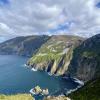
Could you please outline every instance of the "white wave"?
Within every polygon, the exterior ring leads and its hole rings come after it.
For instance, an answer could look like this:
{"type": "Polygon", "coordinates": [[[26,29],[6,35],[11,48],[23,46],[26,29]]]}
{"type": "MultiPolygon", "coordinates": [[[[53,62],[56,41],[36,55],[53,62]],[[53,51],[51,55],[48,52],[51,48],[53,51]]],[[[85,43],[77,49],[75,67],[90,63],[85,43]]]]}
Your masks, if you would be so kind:
{"type": "Polygon", "coordinates": [[[73,78],[76,83],[78,83],[83,86],[84,84],[84,82],[79,80],[80,79],[74,78],[73,78]]]}
{"type": "MultiPolygon", "coordinates": [[[[84,85],[84,82],[76,78],[74,78],[70,77],[72,79],[74,79],[72,80],[82,86],[84,85]]],[[[65,77],[67,76],[63,77],[64,79],[68,79],[69,77],[65,77]]]]}
{"type": "Polygon", "coordinates": [[[24,67],[28,67],[29,66],[25,64],[21,65],[24,67]]]}
{"type": "MultiPolygon", "coordinates": [[[[69,78],[73,79],[73,81],[79,84],[75,89],[68,90],[66,94],[67,95],[77,90],[83,86],[84,84],[84,82],[79,80],[80,79],[75,78],[71,78],[71,77],[69,78]]],[[[68,79],[69,77],[63,77],[64,79],[68,79]]]]}
{"type": "Polygon", "coordinates": [[[33,90],[32,88],[29,92],[33,95],[37,95],[33,92],[33,90]]]}
{"type": "Polygon", "coordinates": [[[77,87],[76,89],[72,89],[66,92],[68,93],[66,93],[67,95],[77,90],[77,87]]]}
{"type": "Polygon", "coordinates": [[[73,81],[80,84],[77,86],[77,88],[69,90],[68,90],[66,94],[68,95],[69,94],[73,92],[74,92],[80,88],[84,85],[84,82],[77,79],[78,78],[72,78],[75,80],[73,81]]]}
{"type": "Polygon", "coordinates": [[[77,90],[83,86],[80,85],[78,86],[77,87],[77,88],[69,90],[68,90],[66,94],[68,95],[69,94],[77,90]]]}
{"type": "Polygon", "coordinates": [[[34,68],[30,69],[33,71],[37,71],[38,70],[34,68]]]}
{"type": "Polygon", "coordinates": [[[26,67],[28,67],[28,65],[26,64],[23,65],[26,67]]]}
{"type": "Polygon", "coordinates": [[[49,71],[48,74],[49,76],[53,76],[52,75],[49,71]]]}

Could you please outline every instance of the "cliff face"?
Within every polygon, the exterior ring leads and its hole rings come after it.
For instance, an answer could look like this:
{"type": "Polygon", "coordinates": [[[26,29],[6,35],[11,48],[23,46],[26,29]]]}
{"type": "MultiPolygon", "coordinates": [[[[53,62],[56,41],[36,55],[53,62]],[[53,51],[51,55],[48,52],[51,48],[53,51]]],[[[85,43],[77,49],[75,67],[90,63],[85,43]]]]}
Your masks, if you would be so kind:
{"type": "Polygon", "coordinates": [[[68,74],[68,73],[72,76],[76,77],[81,80],[85,81],[85,82],[90,80],[93,79],[100,77],[100,34],[97,35],[92,37],[83,42],[80,46],[75,49],[74,48],[73,55],[73,59],[72,59],[70,64],[69,67],[69,68],[66,73],[68,74]]]}
{"type": "Polygon", "coordinates": [[[5,42],[0,44],[0,54],[15,54],[25,56],[32,56],[32,54],[36,52],[40,47],[41,45],[47,41],[50,37],[46,36],[27,36],[25,37],[17,37],[13,39],[11,39],[5,42]]]}
{"type": "Polygon", "coordinates": [[[35,68],[36,69],[40,70],[44,70],[48,72],[53,75],[54,74],[59,75],[63,75],[68,68],[69,65],[72,58],[73,50],[75,48],[80,45],[81,42],[82,44],[83,38],[72,36],[52,36],[46,43],[42,45],[38,52],[34,55],[33,56],[28,62],[28,65],[35,68]]]}
{"type": "MultiPolygon", "coordinates": [[[[83,43],[76,48],[74,49],[73,50],[72,58],[68,67],[68,68],[65,73],[66,74],[84,81],[85,83],[86,81],[85,85],[76,91],[68,95],[67,95],[70,99],[67,100],[100,100],[100,34],[97,35],[92,37],[83,42],[83,43]]],[[[66,97],[64,95],[64,98],[58,99],[60,98],[58,97],[49,97],[45,99],[47,100],[55,100],[53,99],[65,100],[66,97]]]]}

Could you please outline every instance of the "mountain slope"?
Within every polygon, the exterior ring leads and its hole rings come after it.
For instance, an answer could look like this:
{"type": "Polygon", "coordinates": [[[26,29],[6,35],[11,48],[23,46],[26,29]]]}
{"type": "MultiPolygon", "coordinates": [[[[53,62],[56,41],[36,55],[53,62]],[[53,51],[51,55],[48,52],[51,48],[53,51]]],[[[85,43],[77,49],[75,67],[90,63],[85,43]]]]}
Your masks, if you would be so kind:
{"type": "Polygon", "coordinates": [[[25,36],[21,37],[17,37],[13,39],[11,39],[5,42],[0,44],[0,54],[14,54],[26,56],[32,56],[32,54],[36,52],[41,46],[41,45],[47,41],[50,37],[44,35],[42,36],[29,36],[23,37],[25,36]]]}
{"type": "Polygon", "coordinates": [[[70,75],[76,77],[81,80],[85,81],[85,82],[99,77],[100,75],[100,34],[97,35],[92,37],[83,42],[82,44],[73,51],[73,58],[70,65],[68,71],[67,69],[67,74],[69,73],[70,75]]]}
{"type": "Polygon", "coordinates": [[[70,94],[69,97],[73,100],[100,100],[100,78],[94,80],[92,80],[85,84],[87,85],[84,86],[78,90],[70,94]]]}
{"type": "Polygon", "coordinates": [[[73,49],[79,45],[80,45],[80,44],[83,40],[83,38],[72,36],[67,36],[61,35],[63,36],[53,36],[44,44],[42,46],[36,54],[34,55],[33,56],[28,62],[28,65],[35,68],[36,69],[40,70],[44,70],[51,73],[52,74],[60,75],[64,74],[68,67],[68,65],[69,65],[72,58],[73,49]]]}
{"type": "MultiPolygon", "coordinates": [[[[90,38],[85,41],[79,46],[73,50],[73,56],[68,68],[68,69],[65,74],[79,79],[85,82],[85,85],[76,91],[68,95],[69,98],[71,98],[71,100],[100,100],[100,34],[96,35],[90,38]]],[[[59,99],[59,97],[54,97],[57,99],[62,100],[66,100],[64,99],[59,99]]],[[[52,97],[49,99],[47,98],[46,100],[53,100],[52,97]]]]}

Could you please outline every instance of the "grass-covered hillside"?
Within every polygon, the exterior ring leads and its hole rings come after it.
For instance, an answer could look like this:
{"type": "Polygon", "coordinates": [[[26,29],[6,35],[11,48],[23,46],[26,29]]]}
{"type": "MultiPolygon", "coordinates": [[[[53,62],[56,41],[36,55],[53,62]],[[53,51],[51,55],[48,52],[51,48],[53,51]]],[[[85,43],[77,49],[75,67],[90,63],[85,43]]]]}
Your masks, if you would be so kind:
{"type": "Polygon", "coordinates": [[[67,68],[67,67],[69,64],[72,57],[73,48],[74,48],[80,44],[82,42],[83,38],[78,37],[74,36],[67,36],[61,35],[63,36],[53,36],[44,44],[43,44],[36,54],[33,54],[33,57],[28,61],[28,65],[29,65],[36,68],[37,69],[42,70],[46,70],[47,72],[51,72],[51,74],[55,74],[60,75],[64,73],[67,68]]]}
{"type": "Polygon", "coordinates": [[[100,100],[100,78],[97,79],[89,81],[85,86],[84,86],[75,92],[69,95],[69,97],[73,100],[100,100]]]}
{"type": "Polygon", "coordinates": [[[0,95],[0,100],[34,100],[32,96],[29,94],[19,94],[15,95],[0,95]]]}

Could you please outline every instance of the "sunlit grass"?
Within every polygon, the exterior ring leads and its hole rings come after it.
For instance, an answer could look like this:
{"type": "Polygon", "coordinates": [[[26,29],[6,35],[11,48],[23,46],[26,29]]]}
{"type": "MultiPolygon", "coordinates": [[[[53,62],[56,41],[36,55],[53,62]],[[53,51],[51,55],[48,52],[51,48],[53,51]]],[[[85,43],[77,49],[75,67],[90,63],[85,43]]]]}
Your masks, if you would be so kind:
{"type": "Polygon", "coordinates": [[[0,100],[34,100],[32,96],[29,94],[22,94],[10,95],[2,95],[1,93],[0,98],[0,100]]]}

